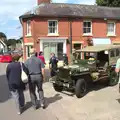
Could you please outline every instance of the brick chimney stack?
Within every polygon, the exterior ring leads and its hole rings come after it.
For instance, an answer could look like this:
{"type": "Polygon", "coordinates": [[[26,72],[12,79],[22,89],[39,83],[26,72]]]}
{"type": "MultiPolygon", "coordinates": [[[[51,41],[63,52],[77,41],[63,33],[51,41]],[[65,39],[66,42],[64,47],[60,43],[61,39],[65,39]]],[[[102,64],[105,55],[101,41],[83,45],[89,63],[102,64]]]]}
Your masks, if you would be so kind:
{"type": "Polygon", "coordinates": [[[38,0],[38,5],[42,3],[51,3],[51,0],[38,0]]]}

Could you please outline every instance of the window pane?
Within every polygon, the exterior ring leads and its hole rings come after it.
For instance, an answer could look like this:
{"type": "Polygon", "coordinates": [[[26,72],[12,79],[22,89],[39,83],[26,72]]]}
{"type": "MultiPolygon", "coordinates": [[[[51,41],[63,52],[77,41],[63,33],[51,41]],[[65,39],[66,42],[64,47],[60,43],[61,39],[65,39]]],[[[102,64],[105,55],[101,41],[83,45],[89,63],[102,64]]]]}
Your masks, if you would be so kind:
{"type": "Polygon", "coordinates": [[[52,33],[52,28],[50,27],[49,29],[49,33],[52,33]]]}
{"type": "Polygon", "coordinates": [[[52,22],[50,20],[49,22],[49,26],[51,27],[52,26],[52,22]]]}
{"type": "Polygon", "coordinates": [[[54,30],[51,32],[55,33],[55,27],[54,26],[52,30],[54,30]]]}
{"type": "Polygon", "coordinates": [[[84,22],[83,26],[84,24],[83,29],[83,33],[91,33],[91,22],[84,22]]]}
{"type": "Polygon", "coordinates": [[[114,23],[108,23],[108,33],[111,32],[109,33],[114,33],[114,23]]]}
{"type": "Polygon", "coordinates": [[[29,19],[27,22],[27,34],[31,34],[31,21],[29,19]]]}
{"type": "Polygon", "coordinates": [[[91,27],[91,22],[88,22],[88,27],[91,27]]]}
{"type": "Polygon", "coordinates": [[[91,31],[91,29],[89,28],[87,28],[87,33],[90,33],[91,31]]]}
{"type": "Polygon", "coordinates": [[[84,27],[87,27],[87,22],[84,22],[84,27]]]}
{"type": "Polygon", "coordinates": [[[53,21],[53,27],[55,27],[55,21],[53,21]]]}
{"type": "Polygon", "coordinates": [[[84,28],[83,31],[85,33],[87,33],[86,28],[84,28]]]}

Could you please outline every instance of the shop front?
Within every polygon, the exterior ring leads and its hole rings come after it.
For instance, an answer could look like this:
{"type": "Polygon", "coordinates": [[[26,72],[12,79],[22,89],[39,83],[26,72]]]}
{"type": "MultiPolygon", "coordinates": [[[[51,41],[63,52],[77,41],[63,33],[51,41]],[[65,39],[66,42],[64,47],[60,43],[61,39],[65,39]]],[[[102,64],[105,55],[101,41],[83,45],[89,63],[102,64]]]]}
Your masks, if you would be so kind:
{"type": "Polygon", "coordinates": [[[56,53],[55,54],[58,58],[60,60],[64,59],[63,58],[63,54],[66,54],[67,51],[66,46],[66,42],[67,38],[41,38],[40,41],[40,51],[43,51],[45,59],[47,60],[45,61],[49,61],[50,57],[51,52],[52,53],[56,53]]]}

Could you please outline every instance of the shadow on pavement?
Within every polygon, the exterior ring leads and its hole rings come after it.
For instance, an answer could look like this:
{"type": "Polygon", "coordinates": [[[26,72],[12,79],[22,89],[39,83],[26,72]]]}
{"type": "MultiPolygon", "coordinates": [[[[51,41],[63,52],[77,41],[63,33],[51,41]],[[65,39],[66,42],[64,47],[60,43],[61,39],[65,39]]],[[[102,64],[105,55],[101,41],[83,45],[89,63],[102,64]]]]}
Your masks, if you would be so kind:
{"type": "MultiPolygon", "coordinates": [[[[50,104],[54,103],[59,100],[63,98],[59,95],[61,94],[57,94],[52,97],[46,98],[45,96],[45,107],[47,108],[49,105],[50,104]]],[[[32,107],[32,102],[27,102],[23,111],[24,112],[30,108],[32,107]]],[[[39,103],[40,103],[39,99],[37,102],[39,108],[40,107],[39,103]]]]}
{"type": "Polygon", "coordinates": [[[119,103],[120,103],[120,99],[116,99],[119,103]]]}
{"type": "Polygon", "coordinates": [[[45,99],[46,107],[50,106],[48,105],[56,102],[57,102],[57,101],[62,99],[62,95],[61,97],[60,94],[57,94],[52,97],[46,98],[45,99]]]}
{"type": "Polygon", "coordinates": [[[26,102],[23,112],[24,112],[30,108],[32,107],[32,103],[30,102],[26,102]]]}
{"type": "Polygon", "coordinates": [[[7,80],[6,75],[1,75],[0,78],[0,103],[6,102],[10,97],[10,92],[9,91],[8,84],[7,80]]]}
{"type": "Polygon", "coordinates": [[[50,70],[49,69],[45,69],[45,78],[44,83],[49,81],[50,75],[50,70]]]}
{"type": "Polygon", "coordinates": [[[92,83],[90,86],[89,92],[90,91],[91,92],[92,91],[96,91],[109,87],[107,83],[107,81],[97,81],[99,82],[92,83]]]}

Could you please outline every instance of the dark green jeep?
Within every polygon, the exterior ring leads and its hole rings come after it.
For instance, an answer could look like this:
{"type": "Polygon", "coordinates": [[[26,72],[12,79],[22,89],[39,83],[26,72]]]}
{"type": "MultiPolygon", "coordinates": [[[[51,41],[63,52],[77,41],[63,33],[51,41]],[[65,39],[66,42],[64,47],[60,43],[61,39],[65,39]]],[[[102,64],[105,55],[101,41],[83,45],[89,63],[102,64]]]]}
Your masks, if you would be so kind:
{"type": "Polygon", "coordinates": [[[118,76],[115,72],[115,67],[117,59],[120,57],[120,46],[114,45],[97,45],[95,46],[89,46],[80,50],[77,50],[74,55],[75,59],[74,59],[72,64],[67,66],[60,67],[57,72],[57,75],[51,78],[50,80],[53,84],[54,89],[59,92],[61,92],[64,88],[70,90],[74,90],[77,97],[79,98],[84,96],[88,90],[90,83],[95,82],[101,80],[107,80],[109,85],[111,85],[112,86],[117,84],[118,82],[118,76]]]}

